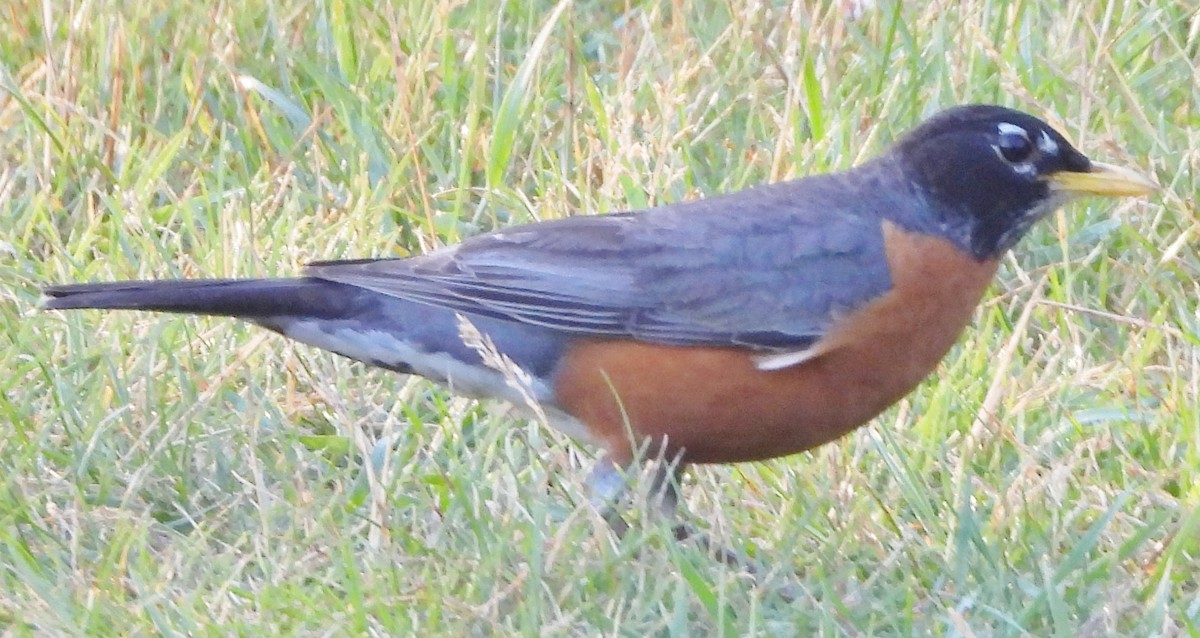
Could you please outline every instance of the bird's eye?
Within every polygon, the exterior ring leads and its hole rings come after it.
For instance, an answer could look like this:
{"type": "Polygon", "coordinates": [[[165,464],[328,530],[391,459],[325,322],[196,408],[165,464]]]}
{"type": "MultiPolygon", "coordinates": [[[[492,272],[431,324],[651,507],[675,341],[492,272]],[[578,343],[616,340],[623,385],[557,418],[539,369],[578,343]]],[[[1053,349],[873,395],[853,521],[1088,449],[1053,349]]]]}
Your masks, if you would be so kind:
{"type": "Polygon", "coordinates": [[[1029,158],[1034,149],[1033,144],[1025,132],[1021,129],[1019,132],[1011,131],[1005,131],[1000,134],[997,149],[1003,158],[1012,163],[1018,163],[1023,162],[1029,158]]]}

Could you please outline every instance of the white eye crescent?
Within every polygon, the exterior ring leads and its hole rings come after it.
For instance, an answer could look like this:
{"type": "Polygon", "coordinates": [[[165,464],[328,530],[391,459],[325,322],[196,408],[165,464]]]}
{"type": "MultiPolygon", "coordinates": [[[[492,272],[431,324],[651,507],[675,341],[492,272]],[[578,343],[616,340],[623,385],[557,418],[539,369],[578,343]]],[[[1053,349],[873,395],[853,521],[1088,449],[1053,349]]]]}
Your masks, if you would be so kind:
{"type": "Polygon", "coordinates": [[[1057,154],[1059,148],[1057,143],[1050,136],[1046,131],[1042,131],[1037,144],[1038,147],[1041,152],[1046,155],[1053,155],[1057,154]]]}
{"type": "MultiPolygon", "coordinates": [[[[1025,166],[1027,161],[1034,152],[1034,145],[1025,129],[1007,122],[1000,122],[998,126],[998,143],[993,145],[994,149],[1002,159],[1021,168],[1025,166]]],[[[1028,167],[1032,170],[1032,166],[1028,167]]]]}
{"type": "Polygon", "coordinates": [[[1028,140],[1029,138],[1027,131],[1022,127],[1006,122],[1000,122],[998,125],[998,131],[1002,136],[1009,135],[1016,135],[1028,140]]]}

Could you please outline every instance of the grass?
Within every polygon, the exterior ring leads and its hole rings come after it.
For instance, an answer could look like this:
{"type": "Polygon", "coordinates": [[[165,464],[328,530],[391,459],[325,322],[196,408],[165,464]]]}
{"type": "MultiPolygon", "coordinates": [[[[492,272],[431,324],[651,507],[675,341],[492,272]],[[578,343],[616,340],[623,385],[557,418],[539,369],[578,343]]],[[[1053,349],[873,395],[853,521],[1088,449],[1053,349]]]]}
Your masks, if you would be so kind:
{"type": "Polygon", "coordinates": [[[5,635],[272,634],[1200,636],[1200,369],[1196,195],[1200,190],[1200,22],[1186,2],[883,1],[851,21],[840,3],[506,2],[40,3],[17,0],[0,9],[9,28],[0,30],[0,367],[0,625],[5,635]],[[1009,259],[974,325],[928,383],[868,427],[815,452],[767,463],[698,469],[686,485],[690,509],[714,537],[774,567],[759,583],[717,565],[692,548],[672,545],[666,525],[646,524],[616,543],[581,499],[583,460],[570,442],[495,405],[455,398],[424,382],[365,368],[229,321],[119,313],[37,311],[38,288],[44,283],[141,277],[286,275],[310,260],[415,253],[509,223],[665,203],[853,165],[940,107],[971,101],[999,102],[1046,116],[1092,156],[1151,172],[1164,190],[1149,201],[1079,203],[1040,225],[1009,259]],[[789,604],[773,592],[790,582],[802,596],[789,604]]]}

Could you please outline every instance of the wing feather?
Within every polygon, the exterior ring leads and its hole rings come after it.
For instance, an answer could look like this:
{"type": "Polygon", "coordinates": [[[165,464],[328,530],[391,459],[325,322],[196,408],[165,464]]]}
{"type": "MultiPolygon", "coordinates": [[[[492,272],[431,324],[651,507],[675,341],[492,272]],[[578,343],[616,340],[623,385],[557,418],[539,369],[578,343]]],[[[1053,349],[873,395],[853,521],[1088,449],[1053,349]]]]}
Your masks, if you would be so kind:
{"type": "Polygon", "coordinates": [[[383,294],[467,313],[527,323],[558,331],[601,337],[624,337],[666,344],[746,347],[783,356],[767,360],[770,366],[804,359],[799,353],[823,337],[835,318],[866,303],[887,291],[891,284],[884,253],[880,211],[860,201],[843,201],[849,191],[836,175],[759,188],[737,194],[632,213],[577,217],[516,227],[472,238],[458,245],[415,258],[315,263],[306,271],[309,276],[361,287],[383,294]]]}

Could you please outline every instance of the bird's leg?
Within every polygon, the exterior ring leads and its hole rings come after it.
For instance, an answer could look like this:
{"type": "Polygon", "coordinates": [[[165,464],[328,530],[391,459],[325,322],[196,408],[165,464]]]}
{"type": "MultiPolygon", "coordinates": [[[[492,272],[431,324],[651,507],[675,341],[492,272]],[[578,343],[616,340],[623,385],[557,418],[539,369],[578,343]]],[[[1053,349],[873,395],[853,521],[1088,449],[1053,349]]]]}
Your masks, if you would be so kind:
{"type": "Polygon", "coordinates": [[[618,539],[623,538],[630,527],[620,513],[621,503],[624,499],[627,489],[626,479],[623,472],[610,457],[605,456],[598,460],[589,474],[586,483],[590,502],[599,512],[618,539]]]}
{"type": "MultiPolygon", "coordinates": [[[[629,528],[629,524],[622,516],[620,510],[624,508],[628,489],[626,471],[606,455],[600,459],[593,468],[586,481],[590,503],[596,508],[617,537],[622,539],[629,528]]],[[[676,518],[679,502],[679,484],[684,468],[680,462],[668,462],[659,460],[656,464],[648,496],[657,507],[660,514],[669,519],[676,518]]]]}
{"type": "MultiPolygon", "coordinates": [[[[686,466],[677,460],[668,462],[660,458],[656,463],[647,495],[661,516],[673,522],[671,529],[673,537],[679,542],[693,542],[714,559],[734,569],[740,570],[756,579],[767,572],[761,565],[731,549],[714,544],[708,536],[695,530],[692,526],[681,520],[686,513],[686,506],[681,502],[680,493],[681,482],[686,466]]],[[[625,503],[628,490],[627,476],[622,468],[606,456],[600,459],[590,473],[587,480],[590,502],[599,512],[618,539],[623,538],[629,528],[629,524],[621,515],[620,510],[625,503]]],[[[777,591],[786,601],[796,600],[799,595],[792,586],[785,586],[777,591]]]]}
{"type": "Polygon", "coordinates": [[[660,461],[656,467],[650,494],[657,502],[660,513],[666,517],[675,520],[672,531],[674,537],[678,542],[692,541],[701,547],[704,551],[717,560],[733,568],[740,569],[754,577],[763,572],[760,566],[730,549],[713,543],[708,536],[695,530],[691,525],[681,519],[686,515],[686,506],[681,503],[679,491],[686,466],[678,461],[672,462],[660,461]]]}
{"type": "Polygon", "coordinates": [[[654,473],[648,494],[656,505],[660,514],[669,519],[679,518],[681,500],[680,499],[680,487],[687,466],[678,460],[668,461],[660,457],[655,464],[654,473]]]}
{"type": "MultiPolygon", "coordinates": [[[[675,521],[671,531],[677,542],[693,542],[712,558],[733,569],[739,570],[756,580],[760,579],[766,573],[766,569],[759,563],[730,548],[716,544],[705,534],[700,532],[683,520],[687,513],[685,504],[681,502],[680,492],[682,480],[687,466],[677,461],[668,462],[661,460],[656,466],[650,496],[655,499],[660,513],[666,517],[675,521]]],[[[787,584],[776,588],[775,592],[786,601],[793,601],[799,598],[800,590],[793,584],[787,584]]]]}
{"type": "MultiPolygon", "coordinates": [[[[679,541],[692,540],[720,561],[735,567],[745,567],[751,574],[758,571],[752,566],[748,566],[731,550],[713,545],[706,535],[696,532],[686,523],[680,521],[681,513],[680,484],[687,465],[677,461],[668,462],[660,458],[655,464],[654,474],[647,495],[656,506],[660,515],[674,522],[672,529],[673,536],[679,541]]],[[[619,540],[629,531],[629,524],[621,514],[628,491],[628,482],[624,471],[607,455],[598,460],[589,474],[586,483],[591,505],[596,508],[619,540]]]]}

